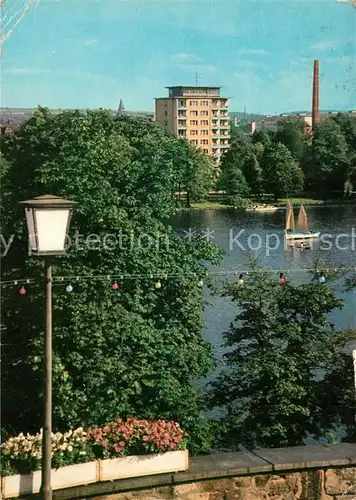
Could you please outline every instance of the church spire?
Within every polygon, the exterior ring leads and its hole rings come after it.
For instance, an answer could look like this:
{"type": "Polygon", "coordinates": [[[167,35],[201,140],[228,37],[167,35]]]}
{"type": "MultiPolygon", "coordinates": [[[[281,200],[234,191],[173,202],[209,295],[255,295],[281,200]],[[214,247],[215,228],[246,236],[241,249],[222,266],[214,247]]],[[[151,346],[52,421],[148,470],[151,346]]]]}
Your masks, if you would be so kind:
{"type": "Polygon", "coordinates": [[[120,101],[117,113],[117,117],[120,117],[124,115],[125,114],[125,110],[122,99],[120,99],[120,101]]]}

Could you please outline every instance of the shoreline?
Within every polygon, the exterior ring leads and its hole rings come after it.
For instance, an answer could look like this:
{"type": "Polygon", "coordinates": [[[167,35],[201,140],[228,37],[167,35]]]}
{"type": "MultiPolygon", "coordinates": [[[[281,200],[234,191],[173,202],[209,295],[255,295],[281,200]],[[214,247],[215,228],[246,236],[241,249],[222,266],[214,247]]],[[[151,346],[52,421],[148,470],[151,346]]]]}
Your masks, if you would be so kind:
{"type": "MultiPolygon", "coordinates": [[[[319,200],[300,199],[296,200],[291,200],[291,204],[294,206],[298,206],[302,204],[306,207],[333,207],[356,206],[356,200],[347,200],[343,201],[337,200],[324,200],[326,201],[319,200]]],[[[192,207],[182,207],[179,211],[189,211],[212,210],[240,210],[246,211],[246,208],[240,207],[235,207],[232,205],[222,203],[214,202],[210,202],[206,202],[196,203],[192,203],[192,207]]],[[[265,205],[274,205],[277,209],[273,212],[272,210],[270,213],[287,209],[285,202],[280,202],[272,203],[266,203],[265,205]]],[[[250,213],[268,213],[268,211],[258,210],[252,211],[251,209],[250,213]]],[[[260,204],[262,206],[265,204],[260,204]]]]}

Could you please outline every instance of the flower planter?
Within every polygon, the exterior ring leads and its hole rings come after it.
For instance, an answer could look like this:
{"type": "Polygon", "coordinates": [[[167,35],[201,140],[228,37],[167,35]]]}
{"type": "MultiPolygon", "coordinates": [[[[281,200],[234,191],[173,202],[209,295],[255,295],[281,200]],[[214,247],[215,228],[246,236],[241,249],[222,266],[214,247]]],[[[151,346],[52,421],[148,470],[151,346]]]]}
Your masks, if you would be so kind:
{"type": "MultiPolygon", "coordinates": [[[[88,484],[100,481],[104,481],[150,475],[165,473],[182,471],[188,469],[189,456],[186,450],[147,455],[135,456],[130,456],[85,463],[63,467],[52,471],[51,476],[51,484],[53,490],[88,484]]],[[[41,483],[41,471],[37,471],[27,475],[18,475],[8,476],[1,478],[1,491],[3,499],[15,498],[25,494],[35,494],[39,492],[41,483]]]]}
{"type": "Polygon", "coordinates": [[[188,469],[189,458],[187,449],[180,451],[175,451],[158,454],[122,457],[113,459],[101,460],[99,463],[99,481],[104,481],[142,476],[181,471],[188,469]]]}
{"type": "MultiPolygon", "coordinates": [[[[58,489],[96,482],[98,479],[98,462],[95,461],[82,464],[78,464],[59,468],[60,469],[52,469],[51,476],[51,481],[52,489],[58,489]]],[[[41,471],[37,471],[27,475],[16,475],[4,477],[1,480],[2,498],[14,498],[24,494],[38,493],[41,485],[41,471]]]]}

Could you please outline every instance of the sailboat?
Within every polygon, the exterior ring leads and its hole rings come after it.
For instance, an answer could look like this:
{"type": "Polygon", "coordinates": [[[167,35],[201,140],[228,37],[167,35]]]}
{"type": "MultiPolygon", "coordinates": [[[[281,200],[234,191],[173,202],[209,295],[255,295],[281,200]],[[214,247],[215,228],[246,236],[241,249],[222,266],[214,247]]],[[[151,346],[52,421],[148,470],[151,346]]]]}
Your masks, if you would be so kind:
{"type": "Polygon", "coordinates": [[[291,204],[288,204],[287,211],[286,222],[285,235],[287,240],[295,240],[315,238],[319,238],[321,232],[313,232],[309,231],[308,226],[308,220],[307,215],[305,209],[301,204],[298,216],[297,225],[298,230],[296,230],[294,214],[293,208],[291,204]]]}

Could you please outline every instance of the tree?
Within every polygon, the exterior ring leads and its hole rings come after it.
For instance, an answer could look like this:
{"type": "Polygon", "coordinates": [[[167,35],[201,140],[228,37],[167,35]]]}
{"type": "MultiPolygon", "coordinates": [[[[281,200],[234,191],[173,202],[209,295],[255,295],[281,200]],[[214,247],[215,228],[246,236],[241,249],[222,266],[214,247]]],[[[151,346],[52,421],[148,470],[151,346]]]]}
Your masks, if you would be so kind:
{"type": "Polygon", "coordinates": [[[351,185],[351,187],[356,186],[356,117],[345,113],[339,113],[334,117],[332,118],[340,127],[343,134],[346,140],[348,147],[348,152],[349,162],[350,168],[347,181],[348,180],[351,185]]]}
{"type": "Polygon", "coordinates": [[[261,165],[263,178],[264,192],[269,194],[273,194],[276,199],[280,197],[287,197],[294,193],[297,193],[301,191],[303,187],[303,173],[301,169],[295,161],[286,146],[280,143],[273,144],[265,149],[261,159],[261,165]]]}
{"type": "Polygon", "coordinates": [[[252,135],[252,143],[255,144],[261,144],[265,147],[267,147],[271,145],[274,139],[275,135],[275,133],[271,131],[265,130],[261,130],[259,131],[255,131],[252,135]]]}
{"type": "Polygon", "coordinates": [[[43,348],[43,269],[41,263],[27,255],[27,232],[23,209],[18,206],[18,201],[49,193],[78,201],[71,227],[72,244],[68,256],[55,261],[54,276],[72,276],[62,283],[57,281],[54,287],[54,428],[62,429],[81,425],[102,424],[119,416],[175,419],[191,434],[191,447],[205,438],[199,429],[200,415],[197,392],[191,381],[205,375],[213,363],[211,349],[201,336],[204,299],[198,281],[204,270],[202,260],[218,263],[220,256],[219,250],[198,237],[189,242],[179,237],[165,221],[176,212],[174,173],[178,167],[173,138],[155,125],[139,119],[116,120],[109,111],[93,111],[84,115],[77,111],[53,115],[41,108],[14,136],[3,143],[2,152],[11,165],[3,180],[3,235],[15,234],[16,238],[2,265],[3,277],[8,279],[24,276],[35,279],[25,296],[20,296],[15,286],[2,295],[3,323],[6,329],[2,339],[3,371],[3,425],[14,432],[35,430],[41,426],[41,367],[43,348]],[[119,292],[112,289],[112,281],[105,276],[113,276],[120,284],[119,292]],[[64,291],[70,279],[74,289],[71,294],[64,291]],[[155,288],[156,279],[161,279],[161,288],[155,288]]]}
{"type": "Polygon", "coordinates": [[[305,144],[304,133],[306,124],[304,120],[296,117],[290,117],[280,120],[277,125],[276,141],[281,143],[285,145],[291,153],[294,159],[298,161],[302,158],[304,151],[305,144]]]}
{"type": "Polygon", "coordinates": [[[344,423],[343,415],[355,409],[355,395],[351,385],[340,384],[332,392],[332,401],[335,405],[331,407],[328,396],[337,372],[343,382],[352,382],[352,360],[350,355],[341,355],[340,350],[346,341],[345,335],[335,331],[327,316],[334,308],[342,308],[342,303],[328,286],[314,283],[299,285],[288,283],[280,285],[278,279],[272,277],[255,262],[243,286],[236,283],[227,286],[225,292],[236,304],[239,311],[235,321],[224,335],[224,346],[228,351],[225,356],[226,367],[212,384],[208,399],[208,408],[219,408],[225,415],[222,424],[226,431],[222,438],[222,444],[236,450],[240,442],[249,448],[260,447],[273,447],[302,444],[308,434],[325,436],[335,424],[344,423]],[[327,374],[325,379],[315,378],[323,372],[327,374]]]}
{"type": "Polygon", "coordinates": [[[179,185],[179,191],[185,191],[187,207],[191,207],[191,201],[200,201],[205,198],[214,185],[217,175],[217,171],[213,159],[201,150],[190,144],[185,140],[181,139],[177,153],[180,165],[174,176],[178,179],[179,185]]]}
{"type": "Polygon", "coordinates": [[[215,165],[211,157],[205,154],[203,151],[192,145],[186,139],[178,139],[170,132],[165,131],[159,126],[153,126],[151,122],[142,119],[138,125],[136,119],[126,116],[122,116],[117,121],[120,133],[126,137],[130,142],[141,154],[142,142],[142,136],[150,137],[152,141],[152,147],[155,148],[159,140],[164,146],[164,160],[170,164],[171,172],[171,177],[170,184],[173,190],[166,189],[169,197],[177,192],[185,191],[187,194],[187,206],[191,206],[191,201],[200,201],[206,196],[213,185],[217,174],[215,165]]]}
{"type": "Polygon", "coordinates": [[[234,141],[228,151],[222,156],[221,173],[221,188],[225,190],[230,196],[247,196],[250,191],[250,186],[254,186],[258,181],[258,164],[250,144],[243,138],[239,138],[234,141]],[[250,180],[248,181],[245,175],[246,173],[250,180]],[[249,186],[248,182],[252,184],[249,186]]]}
{"type": "Polygon", "coordinates": [[[351,173],[347,142],[340,126],[335,120],[328,119],[319,124],[314,132],[313,139],[306,154],[306,177],[309,187],[320,193],[336,191],[342,192],[344,189],[344,185],[351,173]]]}

